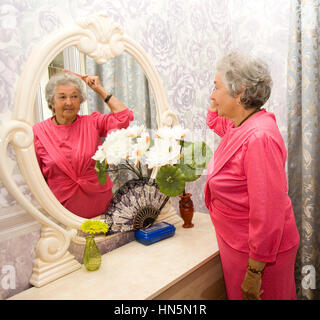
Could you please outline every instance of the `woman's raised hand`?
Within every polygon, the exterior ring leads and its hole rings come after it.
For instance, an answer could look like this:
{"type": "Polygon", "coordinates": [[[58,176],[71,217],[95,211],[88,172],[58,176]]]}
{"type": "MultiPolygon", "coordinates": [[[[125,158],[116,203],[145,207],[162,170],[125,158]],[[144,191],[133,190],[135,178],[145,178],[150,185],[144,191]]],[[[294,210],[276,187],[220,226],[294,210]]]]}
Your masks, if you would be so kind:
{"type": "Polygon", "coordinates": [[[98,76],[94,76],[86,74],[87,75],[82,75],[69,70],[63,70],[63,72],[69,73],[80,78],[81,79],[92,89],[96,92],[99,93],[102,91],[103,87],[100,80],[98,76]]]}
{"type": "Polygon", "coordinates": [[[87,85],[96,92],[98,92],[99,93],[103,87],[100,80],[98,76],[94,76],[86,74],[87,75],[82,76],[82,80],[86,82],[87,85]]]}

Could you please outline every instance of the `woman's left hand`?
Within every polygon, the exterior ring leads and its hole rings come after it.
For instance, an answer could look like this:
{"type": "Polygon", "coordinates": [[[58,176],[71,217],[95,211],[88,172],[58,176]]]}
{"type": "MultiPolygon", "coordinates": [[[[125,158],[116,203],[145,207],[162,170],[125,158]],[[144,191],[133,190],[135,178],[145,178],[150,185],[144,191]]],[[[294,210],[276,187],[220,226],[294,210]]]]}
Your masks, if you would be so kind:
{"type": "Polygon", "coordinates": [[[247,271],[241,286],[242,294],[244,300],[261,300],[260,296],[263,292],[261,289],[261,283],[262,283],[261,279],[262,275],[261,274],[253,273],[252,271],[248,270],[247,271]]]}

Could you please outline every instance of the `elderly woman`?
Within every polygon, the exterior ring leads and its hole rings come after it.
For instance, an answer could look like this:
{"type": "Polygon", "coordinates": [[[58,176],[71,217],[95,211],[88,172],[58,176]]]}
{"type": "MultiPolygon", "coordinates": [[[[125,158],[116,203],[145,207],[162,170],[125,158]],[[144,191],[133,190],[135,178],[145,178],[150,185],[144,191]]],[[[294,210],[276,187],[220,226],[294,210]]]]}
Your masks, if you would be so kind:
{"type": "Polygon", "coordinates": [[[285,171],[286,149],[274,115],[261,108],[270,96],[272,83],[267,67],[262,61],[233,51],[219,61],[214,81],[215,87],[211,96],[211,102],[207,116],[207,125],[222,138],[208,167],[205,191],[205,201],[216,232],[228,299],[296,299],[294,272],[294,264],[299,243],[299,236],[290,199],[287,194],[288,188],[285,171]]]}
{"type": "Polygon", "coordinates": [[[110,130],[126,128],[133,119],[133,112],[126,107],[115,97],[110,94],[102,85],[98,77],[87,75],[78,77],[70,73],[62,72],[51,77],[46,87],[46,99],[53,114],[52,117],[33,126],[35,151],[42,172],[50,189],[64,207],[80,217],[91,218],[102,214],[106,209],[112,198],[112,183],[109,177],[104,185],[100,185],[94,168],[95,162],[92,158],[101,142],[101,137],[105,137],[110,130]],[[83,86],[84,82],[102,97],[112,112],[104,115],[96,111],[90,115],[79,115],[80,105],[86,98],[83,86]]]}

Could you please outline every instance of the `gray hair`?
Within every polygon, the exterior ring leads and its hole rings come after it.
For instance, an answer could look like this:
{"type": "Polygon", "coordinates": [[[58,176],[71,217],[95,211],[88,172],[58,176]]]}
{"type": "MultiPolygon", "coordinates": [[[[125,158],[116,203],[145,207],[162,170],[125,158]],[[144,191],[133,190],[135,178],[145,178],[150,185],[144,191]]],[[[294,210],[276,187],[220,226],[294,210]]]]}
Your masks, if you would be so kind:
{"type": "Polygon", "coordinates": [[[53,111],[52,107],[54,100],[54,96],[56,93],[57,87],[61,85],[71,85],[77,88],[80,96],[80,104],[86,100],[86,92],[83,83],[83,81],[79,78],[69,73],[64,72],[60,72],[53,75],[48,82],[45,89],[45,97],[48,104],[48,107],[53,111]]]}
{"type": "Polygon", "coordinates": [[[255,108],[261,108],[266,102],[269,99],[273,82],[269,72],[267,64],[261,60],[257,58],[234,51],[220,59],[217,64],[217,70],[220,74],[226,86],[228,92],[232,97],[236,97],[242,92],[245,86],[245,91],[240,100],[246,109],[255,108]]]}

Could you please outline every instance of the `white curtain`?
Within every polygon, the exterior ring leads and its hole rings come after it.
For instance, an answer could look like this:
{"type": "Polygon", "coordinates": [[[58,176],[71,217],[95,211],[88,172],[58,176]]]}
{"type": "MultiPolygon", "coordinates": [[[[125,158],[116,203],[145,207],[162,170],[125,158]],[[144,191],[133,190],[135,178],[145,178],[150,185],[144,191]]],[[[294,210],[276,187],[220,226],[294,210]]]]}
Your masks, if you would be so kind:
{"type": "MultiPolygon", "coordinates": [[[[133,123],[139,125],[145,124],[148,129],[156,129],[157,125],[156,120],[156,109],[152,95],[151,89],[149,86],[147,78],[139,65],[132,56],[125,52],[124,53],[102,65],[97,64],[91,59],[86,56],[86,65],[87,73],[93,75],[97,75],[106,89],[120,100],[134,112],[135,119],[133,123]]],[[[88,92],[88,97],[89,113],[96,111],[103,113],[109,112],[103,100],[90,89],[88,92]]]]}
{"type": "MultiPolygon", "coordinates": [[[[156,108],[151,90],[149,86],[148,81],[140,65],[128,53],[124,53],[102,65],[96,63],[88,57],[86,57],[86,73],[99,76],[102,83],[105,88],[125,104],[129,108],[134,112],[134,121],[129,125],[140,125],[145,124],[147,129],[154,130],[157,128],[156,115],[156,108]]],[[[120,169],[121,166],[112,166],[109,175],[114,184],[113,193],[129,180],[138,178],[129,170],[120,169]]],[[[89,114],[95,111],[106,113],[110,112],[104,101],[96,93],[89,89],[88,92],[88,98],[89,114]]],[[[146,175],[148,174],[146,166],[142,165],[143,174],[146,175]]]]}

